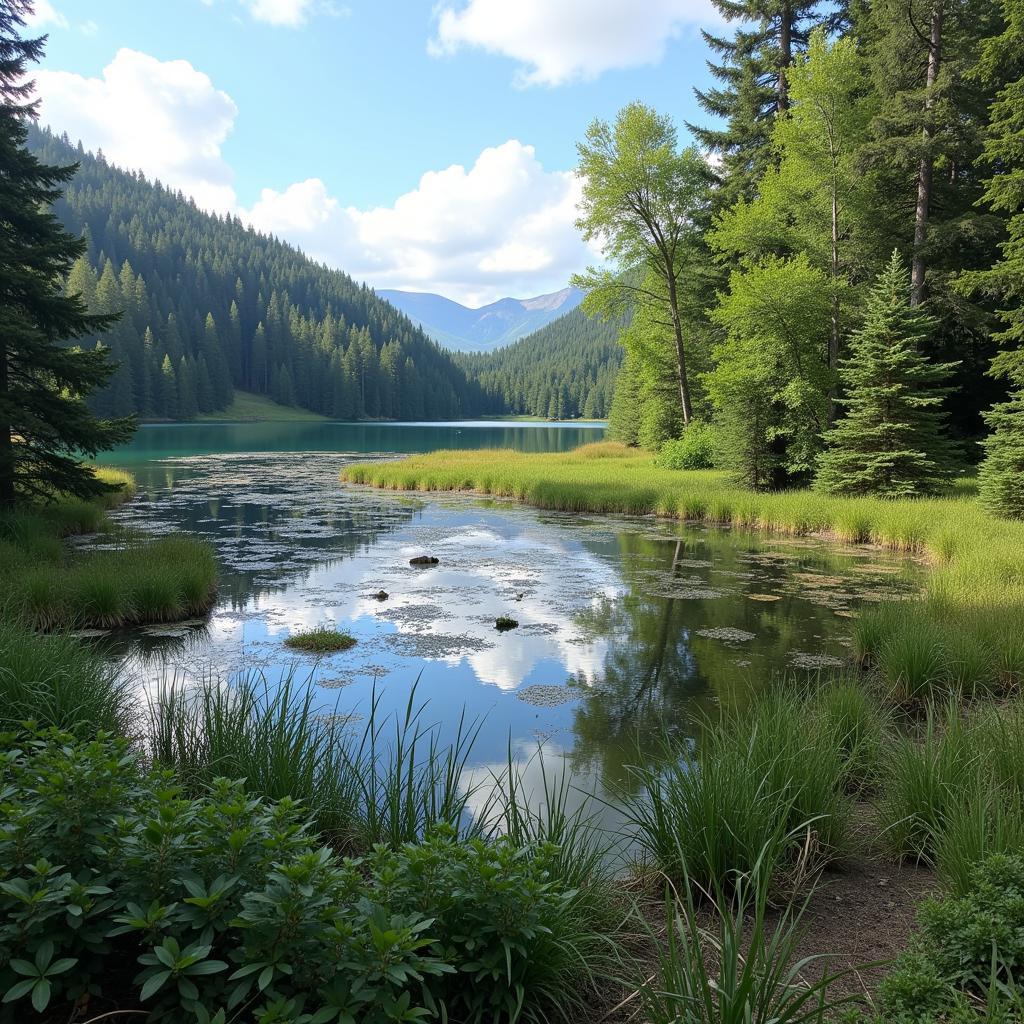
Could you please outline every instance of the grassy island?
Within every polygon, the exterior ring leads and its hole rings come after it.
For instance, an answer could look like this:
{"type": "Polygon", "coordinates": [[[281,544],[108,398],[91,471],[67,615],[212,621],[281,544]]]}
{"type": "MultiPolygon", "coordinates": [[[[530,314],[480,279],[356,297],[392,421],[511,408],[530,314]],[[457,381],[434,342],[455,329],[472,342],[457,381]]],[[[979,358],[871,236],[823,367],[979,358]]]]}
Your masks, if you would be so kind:
{"type": "Polygon", "coordinates": [[[835,497],[808,490],[754,492],[735,486],[724,471],[676,471],[658,466],[653,455],[612,442],[600,442],[565,453],[525,454],[507,450],[443,451],[391,461],[354,464],[342,470],[344,481],[400,490],[467,491],[516,499],[541,508],[569,512],[653,515],[784,534],[824,536],[844,543],[874,544],[923,556],[932,566],[922,600],[881,605],[855,624],[856,654],[863,664],[875,665],[890,686],[909,698],[920,698],[952,686],[969,691],[1006,689],[1022,682],[1024,670],[1024,525],[991,517],[977,505],[972,482],[965,480],[947,497],[901,500],[835,497]]]}

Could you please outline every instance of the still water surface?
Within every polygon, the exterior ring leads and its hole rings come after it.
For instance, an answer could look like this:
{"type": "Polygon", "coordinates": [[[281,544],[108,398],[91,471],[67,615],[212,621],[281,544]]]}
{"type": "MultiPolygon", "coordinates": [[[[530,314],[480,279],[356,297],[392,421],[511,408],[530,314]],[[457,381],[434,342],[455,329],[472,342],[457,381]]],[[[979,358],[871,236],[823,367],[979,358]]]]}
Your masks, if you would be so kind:
{"type": "Polygon", "coordinates": [[[165,681],[259,671],[272,686],[289,673],[312,680],[325,713],[350,715],[355,729],[376,691],[382,711],[403,711],[413,686],[442,734],[451,736],[462,710],[482,723],[472,762],[477,769],[503,765],[508,750],[526,762],[543,742],[547,758],[571,769],[578,785],[610,795],[629,784],[627,766],[651,754],[663,730],[686,730],[701,716],[743,701],[778,673],[808,674],[847,660],[851,622],[864,604],[916,588],[918,569],[879,551],[636,518],[555,514],[496,500],[386,493],[339,484],[339,470],[352,460],[446,447],[513,447],[526,450],[565,450],[602,437],[602,426],[484,423],[435,425],[251,424],[144,427],[131,444],[106,459],[135,473],[139,495],[115,514],[121,522],[155,532],[187,529],[215,545],[222,567],[219,601],[205,621],[140,631],[116,641],[118,651],[146,687],[165,681]],[[319,659],[291,652],[282,645],[289,633],[327,623],[359,638],[353,650],[319,659]],[[500,634],[493,625],[500,614],[517,619],[520,628],[500,634]],[[424,553],[440,558],[437,567],[412,568],[409,559],[424,553]]]}

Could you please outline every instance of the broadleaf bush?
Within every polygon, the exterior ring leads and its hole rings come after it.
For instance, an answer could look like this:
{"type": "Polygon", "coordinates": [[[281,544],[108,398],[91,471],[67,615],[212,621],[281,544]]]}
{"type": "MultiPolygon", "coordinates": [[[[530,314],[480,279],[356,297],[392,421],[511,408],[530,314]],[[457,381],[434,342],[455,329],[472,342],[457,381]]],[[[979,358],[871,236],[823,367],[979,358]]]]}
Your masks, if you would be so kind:
{"type": "Polygon", "coordinates": [[[552,844],[514,844],[510,840],[466,841],[446,827],[396,849],[378,846],[361,859],[343,858],[318,843],[301,805],[290,799],[267,801],[248,795],[241,783],[218,778],[204,795],[187,797],[168,771],[147,770],[128,742],[105,734],[89,740],[50,730],[1,737],[0,778],[0,1021],[67,1020],[73,1007],[148,1010],[151,1020],[344,1024],[442,1019],[502,1021],[556,1016],[590,980],[579,953],[578,922],[572,912],[576,895],[549,870],[558,852],[552,844]]]}

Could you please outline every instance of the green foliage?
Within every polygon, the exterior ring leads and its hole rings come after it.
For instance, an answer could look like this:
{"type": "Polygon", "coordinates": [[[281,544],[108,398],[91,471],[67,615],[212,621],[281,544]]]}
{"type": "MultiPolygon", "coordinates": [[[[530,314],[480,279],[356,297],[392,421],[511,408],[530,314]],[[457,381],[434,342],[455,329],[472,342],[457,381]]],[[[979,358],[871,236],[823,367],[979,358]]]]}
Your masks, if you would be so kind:
{"type": "Polygon", "coordinates": [[[828,284],[824,275],[802,255],[787,260],[771,259],[731,275],[729,293],[722,295],[711,317],[727,331],[726,340],[714,349],[715,366],[705,382],[716,411],[722,462],[743,484],[757,490],[779,486],[789,480],[807,478],[814,468],[827,415],[827,397],[832,378],[827,366],[827,348],[822,326],[828,319],[828,284]]]}
{"type": "Polygon", "coordinates": [[[712,426],[701,421],[694,420],[684,429],[682,437],[664,442],[656,460],[656,464],[667,469],[684,470],[699,470],[713,468],[716,449],[715,431],[712,426]]]}
{"type": "Polygon", "coordinates": [[[1018,985],[1024,966],[1024,860],[1018,855],[993,855],[974,867],[968,887],[960,894],[925,899],[918,911],[919,931],[912,939],[910,951],[902,955],[879,987],[879,1014],[871,1020],[887,1024],[964,1024],[985,1021],[989,1024],[1011,1024],[1024,1014],[1024,992],[1018,985]]]}
{"type": "Polygon", "coordinates": [[[671,746],[667,769],[637,769],[640,793],[627,802],[639,844],[659,870],[678,883],[684,876],[706,893],[725,886],[732,873],[747,874],[759,866],[776,884],[815,869],[845,852],[851,811],[846,794],[849,768],[836,741],[834,726],[824,724],[802,695],[781,690],[760,697],[752,707],[706,729],[697,752],[684,743],[671,746]]]}
{"type": "Polygon", "coordinates": [[[0,161],[4,169],[4,185],[0,197],[0,221],[4,226],[4,241],[0,254],[0,298],[4,322],[0,335],[0,508],[9,508],[18,499],[48,498],[55,490],[87,497],[104,493],[108,486],[80,463],[83,453],[92,456],[127,440],[135,426],[130,419],[97,419],[89,410],[85,399],[104,386],[116,370],[104,347],[83,351],[76,343],[86,335],[110,329],[116,316],[90,314],[79,296],[62,294],[59,282],[86,247],[84,240],[63,228],[51,209],[77,168],[66,159],[61,166],[42,162],[27,149],[30,122],[38,110],[38,100],[31,100],[30,65],[42,58],[45,37],[21,39],[29,10],[24,4],[5,4],[0,12],[0,161]]]}
{"type": "Polygon", "coordinates": [[[559,853],[553,844],[517,845],[505,840],[462,842],[451,829],[435,831],[416,844],[372,850],[364,861],[343,860],[314,842],[298,804],[288,798],[272,804],[246,795],[242,784],[216,778],[208,791],[187,798],[168,773],[146,773],[125,742],[102,735],[88,742],[49,732],[25,737],[3,755],[0,845],[0,990],[8,1007],[0,1019],[22,1019],[28,1005],[62,1011],[83,994],[127,1008],[141,1004],[159,1018],[203,1021],[269,1019],[277,1011],[308,1023],[409,1021],[450,1015],[465,1021],[549,1019],[579,1007],[593,982],[594,951],[611,947],[572,911],[575,897],[550,870],[559,853]]]}
{"type": "Polygon", "coordinates": [[[666,898],[666,936],[651,935],[658,948],[657,971],[653,978],[637,979],[646,1021],[656,1024],[747,1024],[751,1021],[771,1021],[780,1024],[821,1024],[834,1018],[836,1009],[855,1000],[851,997],[833,997],[828,989],[849,971],[828,971],[826,955],[801,956],[802,922],[807,904],[789,906],[769,924],[769,910],[774,850],[766,846],[748,873],[737,872],[726,887],[716,886],[708,893],[714,905],[713,925],[707,925],[694,897],[695,881],[686,875],[685,858],[682,891],[674,900],[666,898]]]}
{"type": "Polygon", "coordinates": [[[704,250],[699,229],[707,207],[710,171],[696,146],[679,150],[676,130],[671,121],[638,101],[620,110],[613,125],[596,119],[587,129],[585,141],[578,145],[578,172],[584,184],[578,224],[586,240],[599,240],[604,257],[614,269],[590,269],[585,275],[574,277],[573,283],[589,292],[582,305],[586,312],[619,318],[630,311],[650,315],[668,325],[674,384],[678,392],[680,417],[687,423],[693,414],[688,350],[693,346],[686,336],[685,309],[700,281],[704,250]]]}
{"type": "Polygon", "coordinates": [[[841,402],[848,413],[825,437],[827,449],[821,458],[816,485],[831,494],[873,494],[889,498],[902,498],[938,492],[949,480],[953,464],[953,452],[944,435],[944,415],[939,407],[948,389],[943,387],[955,365],[929,362],[921,344],[935,328],[935,319],[910,304],[909,277],[896,251],[869,296],[864,324],[852,337],[849,356],[841,365],[840,374],[846,393],[841,402]]]}
{"type": "Polygon", "coordinates": [[[985,415],[985,420],[992,433],[982,441],[986,456],[979,470],[979,501],[993,515],[1024,520],[1024,375],[1021,376],[1022,384],[1014,390],[1008,401],[997,405],[985,415]]]}
{"type": "Polygon", "coordinates": [[[356,639],[347,633],[341,632],[326,626],[320,626],[295,633],[287,637],[284,642],[285,646],[292,649],[318,654],[333,653],[348,650],[356,644],[356,639]]]}
{"type": "Polygon", "coordinates": [[[22,722],[33,721],[41,727],[53,727],[69,730],[83,728],[88,732],[102,730],[125,734],[131,727],[134,711],[130,680],[102,655],[84,647],[78,640],[63,635],[39,636],[16,624],[0,622],[0,731],[16,729],[22,722]]]}

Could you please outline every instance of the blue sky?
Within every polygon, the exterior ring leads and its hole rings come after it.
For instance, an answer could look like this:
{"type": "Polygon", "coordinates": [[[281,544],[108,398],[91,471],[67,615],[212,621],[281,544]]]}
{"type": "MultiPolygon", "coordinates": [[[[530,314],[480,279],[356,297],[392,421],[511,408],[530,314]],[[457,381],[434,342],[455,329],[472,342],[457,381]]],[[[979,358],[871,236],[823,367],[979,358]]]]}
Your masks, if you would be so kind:
{"type": "Polygon", "coordinates": [[[623,104],[639,98],[682,122],[700,118],[692,88],[708,84],[700,25],[716,26],[708,0],[443,0],[439,3],[387,0],[37,0],[37,28],[50,33],[47,55],[38,77],[43,120],[127,165],[181,188],[207,208],[232,212],[377,286],[437,291],[473,305],[507,294],[528,295],[564,286],[569,274],[595,259],[571,227],[578,184],[572,174],[576,143],[593,117],[611,118],[623,104]]]}

